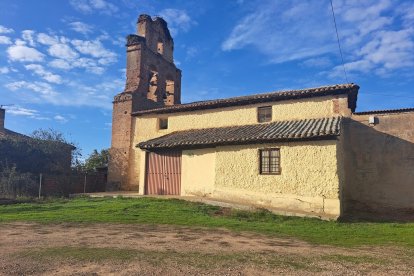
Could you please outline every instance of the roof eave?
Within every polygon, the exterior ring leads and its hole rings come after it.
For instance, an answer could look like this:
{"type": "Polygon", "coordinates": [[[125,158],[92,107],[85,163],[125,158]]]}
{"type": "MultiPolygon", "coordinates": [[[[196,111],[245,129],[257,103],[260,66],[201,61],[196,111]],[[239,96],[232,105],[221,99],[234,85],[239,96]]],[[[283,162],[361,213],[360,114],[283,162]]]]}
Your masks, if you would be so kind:
{"type": "Polygon", "coordinates": [[[237,141],[225,141],[212,143],[198,144],[174,145],[168,146],[170,145],[162,146],[150,146],[146,147],[144,146],[145,142],[140,143],[135,146],[136,147],[146,151],[159,150],[167,150],[176,149],[174,150],[194,149],[213,148],[219,146],[244,145],[273,143],[292,142],[320,141],[318,140],[335,140],[341,133],[337,133],[333,134],[320,135],[312,137],[292,137],[288,138],[268,139],[243,140],[237,141]]]}
{"type": "Polygon", "coordinates": [[[239,97],[226,99],[219,99],[218,102],[213,102],[216,100],[208,101],[203,105],[193,106],[197,103],[192,103],[167,107],[136,111],[130,114],[133,116],[139,116],[151,114],[160,114],[184,112],[188,112],[200,110],[204,110],[237,106],[241,106],[262,103],[274,102],[299,99],[304,99],[338,95],[348,95],[348,106],[354,113],[356,106],[358,91],[360,87],[353,83],[351,87],[333,88],[330,90],[292,95],[285,95],[290,92],[294,93],[302,90],[292,91],[287,91],[275,92],[271,95],[267,94],[260,94],[243,97],[239,97]],[[249,98],[256,96],[258,98],[249,98]],[[227,99],[231,102],[226,102],[227,99]]]}

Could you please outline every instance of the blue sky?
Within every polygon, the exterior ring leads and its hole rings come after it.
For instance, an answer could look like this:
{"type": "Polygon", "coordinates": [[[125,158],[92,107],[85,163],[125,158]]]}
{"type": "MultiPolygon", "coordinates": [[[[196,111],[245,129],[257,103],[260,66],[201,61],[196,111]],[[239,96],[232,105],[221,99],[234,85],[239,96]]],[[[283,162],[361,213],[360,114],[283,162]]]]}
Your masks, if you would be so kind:
{"type": "MultiPolygon", "coordinates": [[[[68,139],[76,142],[86,156],[94,149],[110,147],[112,97],[124,89],[125,61],[125,36],[134,32],[138,15],[142,13],[161,16],[168,22],[175,44],[174,60],[182,72],[182,101],[186,102],[281,90],[302,88],[346,82],[341,63],[329,1],[296,0],[288,1],[184,0],[155,1],[109,0],[21,0],[12,1],[0,0],[0,104],[15,104],[7,110],[6,128],[28,134],[39,128],[52,128],[62,131],[68,139]]],[[[361,85],[357,111],[414,107],[414,2],[383,0],[333,0],[336,16],[349,81],[361,85]]]]}

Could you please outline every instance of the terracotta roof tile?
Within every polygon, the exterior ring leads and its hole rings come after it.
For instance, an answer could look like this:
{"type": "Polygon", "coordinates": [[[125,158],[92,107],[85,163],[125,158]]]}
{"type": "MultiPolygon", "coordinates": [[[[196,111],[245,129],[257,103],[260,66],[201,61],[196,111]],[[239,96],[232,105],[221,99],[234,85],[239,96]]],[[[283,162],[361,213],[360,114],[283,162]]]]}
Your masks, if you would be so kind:
{"type": "Polygon", "coordinates": [[[143,142],[138,145],[141,149],[149,149],[185,148],[208,147],[221,145],[238,144],[263,143],[281,141],[308,140],[315,139],[331,138],[340,135],[341,117],[312,119],[292,121],[285,121],[269,123],[228,127],[199,129],[174,132],[164,136],[143,142]]]}
{"type": "Polygon", "coordinates": [[[224,99],[220,99],[182,104],[178,104],[170,106],[133,112],[132,115],[140,115],[156,113],[157,114],[164,113],[181,112],[205,109],[219,108],[222,107],[246,105],[260,103],[295,99],[326,96],[331,95],[347,94],[349,99],[349,106],[353,112],[355,111],[356,105],[357,95],[359,87],[358,85],[352,83],[348,84],[342,84],[312,88],[298,90],[280,91],[262,94],[258,94],[224,99]]]}

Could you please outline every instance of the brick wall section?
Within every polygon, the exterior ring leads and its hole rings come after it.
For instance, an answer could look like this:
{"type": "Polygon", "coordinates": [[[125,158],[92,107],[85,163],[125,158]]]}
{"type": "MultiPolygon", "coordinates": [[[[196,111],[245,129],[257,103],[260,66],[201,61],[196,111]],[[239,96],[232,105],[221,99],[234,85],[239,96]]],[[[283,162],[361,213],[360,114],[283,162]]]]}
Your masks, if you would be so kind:
{"type": "MultiPolygon", "coordinates": [[[[128,162],[131,139],[131,121],[132,101],[132,97],[131,93],[122,93],[114,103],[112,118],[112,139],[110,151],[110,157],[108,169],[108,183],[126,183],[127,181],[128,162]]],[[[116,184],[118,187],[120,184],[116,184]]]]}
{"type": "Polygon", "coordinates": [[[1,108],[0,109],[0,130],[4,129],[5,117],[5,109],[1,108]]]}
{"type": "Polygon", "coordinates": [[[168,105],[172,105],[180,103],[181,95],[181,71],[177,69],[173,62],[173,51],[174,43],[167,27],[167,23],[162,18],[156,18],[153,20],[149,15],[142,15],[138,18],[137,31],[137,35],[129,35],[127,38],[126,84],[123,92],[115,96],[113,104],[112,139],[110,153],[110,159],[108,171],[108,182],[112,189],[132,190],[137,189],[139,183],[131,183],[128,180],[128,172],[132,169],[130,166],[131,150],[133,146],[131,142],[132,138],[131,112],[140,110],[168,105]],[[160,44],[162,49],[159,49],[160,44]]]}

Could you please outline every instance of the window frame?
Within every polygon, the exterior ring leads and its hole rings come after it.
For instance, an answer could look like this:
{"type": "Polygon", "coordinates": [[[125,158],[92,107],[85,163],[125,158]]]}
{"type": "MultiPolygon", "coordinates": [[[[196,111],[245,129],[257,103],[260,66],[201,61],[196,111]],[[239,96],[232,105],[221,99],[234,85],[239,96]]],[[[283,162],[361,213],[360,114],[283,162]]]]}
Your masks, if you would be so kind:
{"type": "MultiPolygon", "coordinates": [[[[264,123],[271,122],[272,120],[272,106],[259,106],[261,107],[257,107],[257,121],[260,123],[264,123]],[[267,120],[261,121],[261,116],[260,112],[264,110],[267,110],[270,109],[270,118],[267,120]]],[[[264,118],[267,118],[267,116],[264,116],[264,118]]]]}
{"type": "Polygon", "coordinates": [[[168,117],[166,118],[158,118],[158,130],[167,130],[169,126],[169,122],[168,117]],[[164,127],[166,128],[162,127],[162,123],[163,121],[166,122],[166,127],[164,127]]]}
{"type": "Polygon", "coordinates": [[[281,175],[281,170],[282,172],[281,165],[281,159],[280,148],[262,148],[264,149],[259,149],[258,153],[259,157],[259,174],[262,175],[281,175]],[[278,158],[277,169],[278,170],[274,172],[270,171],[270,159],[271,157],[270,152],[273,151],[277,151],[278,153],[279,154],[275,157],[278,158]],[[263,171],[263,164],[262,153],[267,151],[268,153],[269,151],[269,170],[266,172],[263,171]]]}

